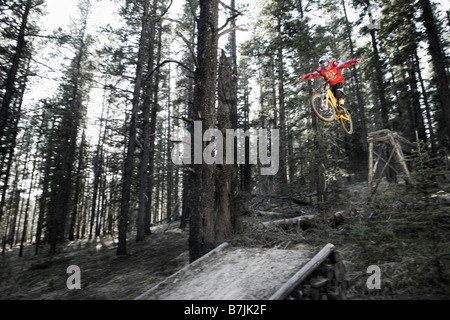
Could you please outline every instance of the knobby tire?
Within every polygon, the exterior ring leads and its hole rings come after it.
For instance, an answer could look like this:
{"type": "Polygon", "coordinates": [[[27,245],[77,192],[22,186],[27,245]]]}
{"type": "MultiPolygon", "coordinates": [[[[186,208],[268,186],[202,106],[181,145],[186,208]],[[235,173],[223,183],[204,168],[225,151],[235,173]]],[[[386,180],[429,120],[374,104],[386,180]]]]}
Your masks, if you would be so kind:
{"type": "Polygon", "coordinates": [[[327,110],[323,110],[321,109],[322,103],[323,98],[324,100],[324,95],[319,93],[314,95],[313,95],[311,103],[312,103],[312,109],[316,116],[321,120],[325,122],[333,122],[336,118],[336,113],[334,107],[332,106],[330,101],[328,101],[327,110]]]}
{"type": "Polygon", "coordinates": [[[351,135],[353,132],[353,124],[352,119],[347,109],[346,108],[342,108],[346,117],[348,117],[348,120],[342,117],[339,117],[340,122],[342,127],[344,131],[347,135],[351,135]]]}

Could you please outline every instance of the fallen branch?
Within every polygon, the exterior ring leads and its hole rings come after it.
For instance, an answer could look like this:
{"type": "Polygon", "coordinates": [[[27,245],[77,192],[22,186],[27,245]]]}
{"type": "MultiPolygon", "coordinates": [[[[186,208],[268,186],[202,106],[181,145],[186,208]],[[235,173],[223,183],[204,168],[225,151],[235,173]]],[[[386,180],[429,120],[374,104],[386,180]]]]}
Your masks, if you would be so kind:
{"type": "Polygon", "coordinates": [[[280,215],[283,213],[275,212],[269,212],[258,210],[251,210],[250,212],[251,214],[267,216],[280,215]]]}
{"type": "Polygon", "coordinates": [[[305,215],[303,216],[296,217],[294,218],[277,220],[273,221],[268,221],[261,223],[265,227],[276,226],[280,227],[284,229],[288,229],[292,228],[297,227],[301,228],[303,230],[314,227],[315,225],[315,215],[305,215]]]}
{"type": "Polygon", "coordinates": [[[307,206],[312,204],[311,202],[307,201],[300,200],[298,199],[292,198],[290,199],[294,202],[293,203],[300,205],[307,206]]]}

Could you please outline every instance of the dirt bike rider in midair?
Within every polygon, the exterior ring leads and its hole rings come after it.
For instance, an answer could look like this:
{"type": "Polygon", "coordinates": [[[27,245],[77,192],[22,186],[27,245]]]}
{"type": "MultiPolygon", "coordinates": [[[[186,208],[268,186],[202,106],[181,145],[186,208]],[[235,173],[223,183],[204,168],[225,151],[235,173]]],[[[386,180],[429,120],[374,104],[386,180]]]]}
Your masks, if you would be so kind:
{"type": "Polygon", "coordinates": [[[344,104],[344,78],[341,72],[342,69],[349,67],[360,62],[363,59],[359,59],[359,58],[343,62],[330,61],[327,56],[320,57],[319,64],[320,68],[316,72],[302,75],[296,80],[298,81],[302,79],[315,79],[322,75],[325,79],[325,80],[330,82],[330,89],[338,102],[342,107],[344,104]]]}

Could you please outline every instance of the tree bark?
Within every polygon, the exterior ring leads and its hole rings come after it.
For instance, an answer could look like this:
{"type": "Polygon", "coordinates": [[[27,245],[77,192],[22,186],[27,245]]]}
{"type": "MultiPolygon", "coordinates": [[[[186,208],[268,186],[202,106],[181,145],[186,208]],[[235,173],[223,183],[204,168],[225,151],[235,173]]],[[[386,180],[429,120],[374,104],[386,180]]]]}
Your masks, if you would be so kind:
{"type": "MultiPolygon", "coordinates": [[[[215,224],[217,242],[223,242],[232,232],[232,217],[231,213],[233,180],[237,178],[234,163],[227,163],[226,158],[227,153],[232,151],[227,149],[228,138],[226,135],[226,129],[233,129],[231,116],[233,107],[232,102],[232,83],[233,73],[232,64],[223,51],[220,60],[219,74],[218,95],[219,99],[218,116],[218,127],[224,138],[223,164],[217,166],[217,177],[216,182],[218,190],[218,209],[216,225],[215,224]]],[[[232,145],[234,149],[234,140],[232,145]]]]}
{"type": "MultiPolygon", "coordinates": [[[[146,217],[150,216],[151,212],[150,208],[152,199],[147,196],[152,192],[152,184],[149,183],[149,179],[152,180],[148,172],[151,153],[151,137],[150,108],[156,109],[157,105],[152,106],[153,94],[153,76],[149,76],[149,77],[144,84],[145,88],[145,95],[142,107],[142,118],[143,122],[142,135],[142,146],[143,146],[141,159],[139,169],[139,206],[136,241],[138,242],[144,240],[146,234],[150,234],[150,223],[146,224],[146,217]]],[[[154,64],[154,46],[156,27],[156,23],[155,18],[151,18],[147,17],[147,19],[151,19],[149,28],[150,30],[149,39],[144,41],[148,41],[148,61],[147,72],[149,73],[153,70],[154,64]]],[[[156,13],[156,0],[153,0],[153,6],[152,13],[156,13]]]]}
{"type": "MultiPolygon", "coordinates": [[[[195,84],[193,110],[194,119],[198,121],[202,121],[202,133],[209,129],[213,129],[215,125],[215,113],[217,70],[218,26],[218,8],[219,0],[200,0],[200,15],[198,21],[198,31],[197,54],[198,67],[195,73],[195,84]]],[[[215,166],[204,163],[200,164],[195,160],[195,149],[194,146],[190,149],[193,153],[191,158],[196,162],[193,167],[195,172],[190,176],[193,180],[195,189],[191,194],[194,206],[191,207],[190,218],[190,233],[189,238],[190,260],[194,261],[211,250],[216,246],[214,222],[215,218],[214,198],[215,192],[215,166]]],[[[202,142],[202,150],[196,152],[198,157],[208,143],[202,142]]],[[[192,136],[194,140],[199,137],[192,136]]]]}
{"type": "Polygon", "coordinates": [[[282,39],[281,21],[281,17],[278,17],[277,24],[277,31],[279,39],[279,43],[277,51],[278,73],[278,95],[279,111],[280,143],[280,164],[278,175],[279,173],[280,183],[284,185],[287,184],[287,171],[286,160],[287,156],[286,149],[286,115],[284,81],[284,65],[282,39]]]}
{"type": "MultiPolygon", "coordinates": [[[[363,150],[366,154],[368,151],[368,145],[367,138],[368,134],[367,130],[366,117],[364,109],[364,104],[361,93],[358,72],[356,68],[352,68],[352,76],[355,80],[356,94],[358,106],[360,122],[361,122],[361,141],[363,148],[363,150]]],[[[351,56],[353,59],[355,54],[354,51],[354,46],[351,34],[352,32],[350,23],[348,19],[345,3],[343,0],[342,3],[346,24],[346,31],[350,49],[351,56]]]]}
{"type": "Polygon", "coordinates": [[[445,127],[447,136],[450,140],[450,93],[449,82],[446,71],[445,65],[446,61],[446,57],[441,45],[440,37],[436,25],[435,18],[433,14],[431,4],[429,0],[418,0],[422,8],[422,18],[425,26],[429,44],[429,51],[432,58],[433,65],[435,76],[437,80],[438,90],[438,95],[441,105],[443,121],[443,130],[445,127]]]}
{"type": "Polygon", "coordinates": [[[28,22],[28,19],[32,5],[32,0],[27,0],[22,18],[18,36],[15,51],[12,60],[11,68],[7,71],[7,77],[5,81],[5,93],[3,97],[1,106],[0,111],[0,142],[3,138],[5,129],[9,117],[10,109],[10,105],[16,90],[15,86],[16,84],[19,67],[26,45],[25,34],[28,22]]]}
{"type": "Polygon", "coordinates": [[[127,255],[127,246],[126,248],[130,201],[131,193],[131,182],[133,173],[134,159],[134,155],[136,146],[137,119],[140,102],[142,83],[142,75],[145,53],[145,42],[147,38],[148,30],[147,31],[149,8],[149,0],[145,0],[144,5],[144,10],[142,18],[142,26],[139,45],[136,72],[136,78],[134,87],[131,116],[130,120],[129,133],[127,148],[127,152],[123,172],[121,208],[118,224],[119,233],[117,251],[117,255],[127,255]]]}
{"type": "MultiPolygon", "coordinates": [[[[385,87],[382,68],[383,64],[380,57],[378,47],[375,31],[375,29],[371,29],[370,34],[372,42],[373,54],[372,58],[374,69],[373,73],[375,78],[376,89],[375,92],[378,99],[381,117],[381,125],[385,128],[387,128],[389,120],[389,116],[387,103],[386,96],[385,87]]],[[[367,8],[365,9],[369,10],[370,6],[369,0],[364,0],[367,8]]],[[[369,11],[370,20],[371,19],[371,15],[369,11]]]]}
{"type": "Polygon", "coordinates": [[[427,90],[426,90],[421,71],[419,58],[416,50],[414,54],[414,63],[416,67],[419,81],[420,83],[422,94],[423,99],[425,107],[425,114],[427,121],[427,126],[429,131],[430,137],[431,146],[431,150],[433,154],[436,154],[437,150],[436,142],[435,129],[433,126],[433,123],[431,113],[431,109],[428,96],[427,90]]]}

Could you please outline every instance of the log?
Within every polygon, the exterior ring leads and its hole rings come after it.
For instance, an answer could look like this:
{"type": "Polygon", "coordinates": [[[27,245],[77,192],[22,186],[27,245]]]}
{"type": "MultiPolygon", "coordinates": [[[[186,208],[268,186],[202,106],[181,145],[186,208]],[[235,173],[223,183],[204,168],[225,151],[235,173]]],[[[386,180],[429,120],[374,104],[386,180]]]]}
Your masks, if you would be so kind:
{"type": "Polygon", "coordinates": [[[268,299],[270,300],[281,300],[285,298],[312,272],[334,251],[334,245],[329,243],[318,253],[304,266],[289,280],[277,291],[268,299]]]}
{"type": "Polygon", "coordinates": [[[284,229],[294,228],[295,227],[299,227],[303,229],[304,230],[312,227],[316,224],[314,223],[315,217],[315,215],[305,215],[303,216],[296,217],[294,218],[277,220],[273,221],[268,221],[261,223],[265,227],[274,226],[278,226],[284,229]]]}
{"type": "Polygon", "coordinates": [[[314,288],[319,288],[325,285],[326,283],[327,285],[328,279],[326,278],[316,278],[311,281],[311,286],[314,288]]]}
{"type": "Polygon", "coordinates": [[[282,213],[276,212],[270,212],[258,210],[251,210],[250,212],[251,214],[267,216],[282,215],[282,213]]]}
{"type": "Polygon", "coordinates": [[[312,204],[311,202],[307,201],[300,200],[298,199],[292,198],[293,203],[300,205],[307,206],[312,204]]]}
{"type": "Polygon", "coordinates": [[[333,215],[332,226],[335,227],[339,226],[340,225],[345,221],[344,212],[345,211],[338,211],[333,215]]]}

